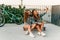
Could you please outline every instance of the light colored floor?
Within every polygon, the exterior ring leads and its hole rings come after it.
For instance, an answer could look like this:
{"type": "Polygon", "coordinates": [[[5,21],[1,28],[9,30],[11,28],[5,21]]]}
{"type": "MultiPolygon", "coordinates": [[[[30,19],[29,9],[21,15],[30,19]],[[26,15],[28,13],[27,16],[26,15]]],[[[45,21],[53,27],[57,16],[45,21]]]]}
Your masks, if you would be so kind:
{"type": "Polygon", "coordinates": [[[6,26],[0,27],[0,40],[60,40],[60,27],[57,26],[52,24],[45,24],[46,29],[45,34],[46,32],[46,37],[44,37],[37,35],[37,31],[34,31],[33,34],[37,37],[34,38],[30,37],[27,35],[25,35],[25,33],[22,28],[23,27],[23,23],[22,25],[10,24],[9,24],[4,25],[6,26]]]}

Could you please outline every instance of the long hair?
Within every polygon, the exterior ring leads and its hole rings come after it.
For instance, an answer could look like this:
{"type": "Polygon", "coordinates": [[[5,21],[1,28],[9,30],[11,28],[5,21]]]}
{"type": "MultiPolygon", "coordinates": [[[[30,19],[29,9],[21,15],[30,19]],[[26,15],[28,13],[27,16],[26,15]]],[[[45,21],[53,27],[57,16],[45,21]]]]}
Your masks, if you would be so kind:
{"type": "Polygon", "coordinates": [[[32,12],[32,16],[33,14],[34,19],[40,19],[40,17],[37,12],[37,15],[34,14],[34,11],[37,9],[33,9],[32,12]]]}
{"type": "Polygon", "coordinates": [[[26,22],[28,17],[29,17],[29,15],[27,11],[31,11],[27,9],[26,11],[25,9],[24,16],[24,22],[26,22]]]}

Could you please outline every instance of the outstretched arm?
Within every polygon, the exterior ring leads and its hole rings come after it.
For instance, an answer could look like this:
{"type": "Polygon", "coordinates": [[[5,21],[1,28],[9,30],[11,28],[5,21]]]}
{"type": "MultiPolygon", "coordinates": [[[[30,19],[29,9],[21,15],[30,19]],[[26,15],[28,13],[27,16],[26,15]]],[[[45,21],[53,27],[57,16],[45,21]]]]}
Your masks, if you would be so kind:
{"type": "Polygon", "coordinates": [[[40,14],[40,17],[44,16],[46,13],[42,13],[44,14],[40,14]]]}
{"type": "Polygon", "coordinates": [[[44,9],[45,13],[41,14],[40,13],[40,17],[44,16],[48,11],[49,10],[46,6],[46,9],[44,9]]]}

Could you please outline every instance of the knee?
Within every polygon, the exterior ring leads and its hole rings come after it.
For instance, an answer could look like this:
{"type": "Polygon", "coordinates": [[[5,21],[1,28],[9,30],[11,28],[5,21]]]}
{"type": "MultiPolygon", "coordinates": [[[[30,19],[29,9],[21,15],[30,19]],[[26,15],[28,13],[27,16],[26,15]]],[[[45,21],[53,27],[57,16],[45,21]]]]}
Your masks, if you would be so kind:
{"type": "Polygon", "coordinates": [[[28,29],[30,29],[30,26],[28,26],[28,29]]]}
{"type": "Polygon", "coordinates": [[[39,28],[38,24],[36,27],[37,28],[39,28]]]}
{"type": "Polygon", "coordinates": [[[39,24],[42,26],[44,26],[44,23],[39,24]]]}
{"type": "Polygon", "coordinates": [[[24,26],[23,29],[25,31],[28,29],[24,26]]]}
{"type": "Polygon", "coordinates": [[[42,25],[44,25],[44,22],[42,22],[42,25]]]}

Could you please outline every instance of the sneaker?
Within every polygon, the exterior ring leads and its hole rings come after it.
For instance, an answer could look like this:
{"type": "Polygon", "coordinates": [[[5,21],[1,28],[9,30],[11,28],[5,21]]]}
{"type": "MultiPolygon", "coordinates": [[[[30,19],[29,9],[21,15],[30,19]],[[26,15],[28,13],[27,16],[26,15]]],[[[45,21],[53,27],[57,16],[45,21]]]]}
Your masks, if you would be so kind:
{"type": "Polygon", "coordinates": [[[36,37],[31,33],[28,35],[31,37],[36,37]]]}
{"type": "Polygon", "coordinates": [[[41,32],[36,33],[39,35],[41,35],[41,32]]]}
{"type": "Polygon", "coordinates": [[[42,37],[43,36],[45,36],[47,35],[43,32],[41,32],[42,37]]]}
{"type": "Polygon", "coordinates": [[[28,35],[30,33],[27,31],[25,31],[25,34],[28,35]]]}

